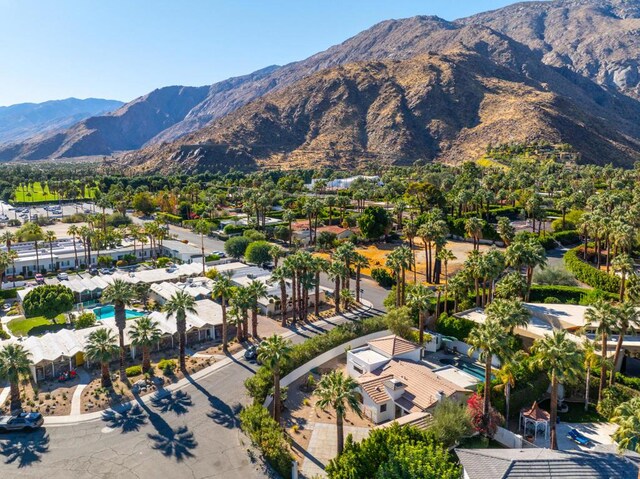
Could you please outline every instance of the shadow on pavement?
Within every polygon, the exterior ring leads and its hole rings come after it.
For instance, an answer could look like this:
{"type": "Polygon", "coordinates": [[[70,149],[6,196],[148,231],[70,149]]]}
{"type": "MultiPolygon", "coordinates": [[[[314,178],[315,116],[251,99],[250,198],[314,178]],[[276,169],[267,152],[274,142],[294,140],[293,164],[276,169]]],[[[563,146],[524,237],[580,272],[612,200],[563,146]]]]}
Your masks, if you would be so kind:
{"type": "Polygon", "coordinates": [[[45,429],[41,428],[33,432],[23,433],[9,436],[0,446],[0,452],[5,458],[5,464],[17,464],[18,468],[29,466],[35,462],[39,462],[43,454],[48,452],[49,448],[49,437],[45,429]]]}
{"type": "Polygon", "coordinates": [[[136,395],[135,397],[141,407],[146,413],[152,426],[156,429],[156,434],[148,433],[147,436],[152,442],[152,449],[159,451],[166,457],[174,457],[178,463],[187,458],[195,457],[191,451],[198,446],[193,433],[189,431],[188,427],[182,426],[174,429],[158,414],[152,410],[141,400],[140,396],[136,395]]]}
{"type": "Polygon", "coordinates": [[[212,409],[207,415],[210,418],[217,424],[229,429],[241,427],[238,415],[242,408],[242,404],[238,403],[231,405],[228,404],[216,396],[213,395],[197,382],[189,375],[185,375],[189,382],[204,395],[206,396],[212,409]]]}
{"type": "Polygon", "coordinates": [[[147,418],[144,412],[140,406],[128,403],[118,411],[111,409],[104,411],[102,415],[102,421],[106,422],[108,427],[115,429],[120,429],[122,433],[134,432],[139,430],[141,426],[147,423],[147,418]]]}
{"type": "Polygon", "coordinates": [[[179,390],[173,393],[159,394],[156,393],[151,400],[151,404],[162,413],[172,412],[179,416],[187,413],[189,408],[194,404],[189,394],[179,390]]]}

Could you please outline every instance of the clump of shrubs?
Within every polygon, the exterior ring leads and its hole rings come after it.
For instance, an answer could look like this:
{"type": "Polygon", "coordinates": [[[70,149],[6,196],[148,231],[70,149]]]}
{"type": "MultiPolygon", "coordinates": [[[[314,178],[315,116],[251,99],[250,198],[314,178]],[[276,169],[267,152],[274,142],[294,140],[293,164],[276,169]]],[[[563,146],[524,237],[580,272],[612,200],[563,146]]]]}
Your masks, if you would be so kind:
{"type": "Polygon", "coordinates": [[[163,373],[166,376],[174,375],[173,374],[177,366],[175,360],[167,359],[162,359],[158,362],[157,366],[163,373]]]}
{"type": "Polygon", "coordinates": [[[142,367],[139,365],[136,365],[126,368],[125,372],[127,377],[133,377],[142,374],[142,367]]]}

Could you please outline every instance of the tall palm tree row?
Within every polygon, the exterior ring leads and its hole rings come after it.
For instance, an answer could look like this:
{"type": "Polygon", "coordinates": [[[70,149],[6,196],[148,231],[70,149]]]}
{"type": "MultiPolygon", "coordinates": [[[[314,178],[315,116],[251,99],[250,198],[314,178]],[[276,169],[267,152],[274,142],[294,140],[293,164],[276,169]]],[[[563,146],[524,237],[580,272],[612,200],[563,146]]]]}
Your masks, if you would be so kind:
{"type": "Polygon", "coordinates": [[[595,329],[596,336],[599,336],[601,341],[601,349],[600,380],[598,394],[598,403],[603,399],[603,393],[606,383],[607,355],[608,349],[607,345],[608,339],[617,323],[616,308],[610,303],[604,300],[600,299],[587,309],[585,314],[586,326],[595,329]]]}

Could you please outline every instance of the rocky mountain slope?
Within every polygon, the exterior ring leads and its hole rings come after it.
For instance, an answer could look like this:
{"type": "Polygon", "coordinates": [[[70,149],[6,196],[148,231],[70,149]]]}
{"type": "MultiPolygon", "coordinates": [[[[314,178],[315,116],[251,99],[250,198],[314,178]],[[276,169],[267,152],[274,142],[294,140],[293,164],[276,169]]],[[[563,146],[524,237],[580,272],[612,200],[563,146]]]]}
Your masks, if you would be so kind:
{"type": "Polygon", "coordinates": [[[68,98],[63,100],[57,100],[40,103],[25,103],[8,106],[0,107],[0,144],[5,143],[21,141],[36,135],[56,130],[64,129],[86,118],[110,112],[122,106],[123,102],[112,100],[97,99],[93,98],[85,99],[68,98]]]}
{"type": "Polygon", "coordinates": [[[253,102],[170,145],[155,146],[124,156],[125,164],[138,172],[149,171],[194,170],[265,167],[290,168],[326,166],[353,168],[372,160],[395,164],[410,164],[417,160],[441,159],[453,162],[476,158],[491,142],[545,140],[572,143],[589,161],[630,165],[640,158],[640,126],[629,119],[640,117],[640,103],[621,94],[608,92],[577,74],[561,73],[538,60],[528,48],[486,27],[472,25],[455,30],[455,34],[439,38],[440,53],[414,56],[410,59],[359,62],[321,71],[253,102]]]}
{"type": "Polygon", "coordinates": [[[484,13],[460,20],[458,24],[472,24],[488,26],[528,46],[542,55],[542,60],[549,65],[566,68],[593,80],[599,84],[619,91],[640,100],[640,0],[555,0],[550,2],[544,1],[519,3],[495,11],[484,13]]]}

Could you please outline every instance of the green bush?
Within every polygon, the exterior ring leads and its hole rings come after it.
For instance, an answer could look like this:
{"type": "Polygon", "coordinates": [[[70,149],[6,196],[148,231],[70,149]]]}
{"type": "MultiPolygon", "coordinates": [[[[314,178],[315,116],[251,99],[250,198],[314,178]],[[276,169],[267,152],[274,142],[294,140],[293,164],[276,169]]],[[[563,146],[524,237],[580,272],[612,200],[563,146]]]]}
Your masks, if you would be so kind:
{"type": "Polygon", "coordinates": [[[382,268],[375,268],[371,270],[371,275],[372,279],[376,281],[379,285],[385,288],[391,287],[395,282],[393,277],[386,269],[382,268]]]}
{"type": "Polygon", "coordinates": [[[164,222],[178,225],[182,223],[182,218],[179,216],[167,213],[162,212],[158,212],[155,216],[159,220],[164,222]]]}
{"type": "Polygon", "coordinates": [[[175,370],[177,366],[175,360],[169,359],[162,359],[157,363],[157,367],[160,371],[161,369],[165,375],[172,375],[175,370]]]}
{"type": "Polygon", "coordinates": [[[156,264],[158,268],[165,268],[168,264],[172,262],[172,259],[167,257],[160,257],[156,260],[156,264]]]}
{"type": "Polygon", "coordinates": [[[248,227],[239,225],[229,224],[224,227],[223,232],[228,235],[232,235],[236,234],[241,233],[247,229],[248,229],[248,227]]]}
{"type": "Polygon", "coordinates": [[[245,237],[250,239],[249,240],[253,242],[266,240],[266,235],[262,232],[258,231],[254,229],[246,229],[243,233],[244,238],[245,237]]]}
{"type": "MultiPolygon", "coordinates": [[[[545,299],[549,297],[554,297],[559,299],[558,303],[581,304],[586,296],[587,297],[592,290],[578,287],[549,285],[533,285],[530,292],[530,302],[537,303],[545,302],[545,299]]],[[[617,295],[610,293],[604,293],[606,298],[613,300],[617,299],[617,295]]]]}
{"type": "Polygon", "coordinates": [[[91,327],[95,325],[97,320],[95,314],[91,312],[87,311],[80,314],[76,319],[74,323],[75,329],[83,329],[91,327]]]}
{"type": "MultiPolygon", "coordinates": [[[[465,226],[466,218],[457,218],[453,220],[449,219],[448,224],[451,235],[459,236],[464,238],[467,237],[465,226]]],[[[493,241],[501,241],[500,237],[493,226],[493,225],[485,221],[482,231],[481,239],[493,241]]]]}
{"type": "Polygon", "coordinates": [[[225,243],[225,253],[233,258],[238,259],[244,255],[250,243],[250,239],[242,236],[236,236],[228,239],[225,243]]]}
{"type": "MultiPolygon", "coordinates": [[[[386,329],[386,322],[383,316],[378,316],[355,323],[349,323],[338,326],[327,333],[313,337],[298,345],[293,346],[290,361],[282,369],[281,374],[282,378],[291,371],[321,354],[333,348],[356,338],[386,329]]],[[[271,389],[273,384],[271,372],[265,367],[260,367],[255,375],[245,380],[245,386],[256,404],[263,404],[271,389]]]]}
{"type": "MultiPolygon", "coordinates": [[[[9,289],[5,290],[0,290],[0,299],[13,299],[17,298],[17,289],[9,289]]],[[[19,281],[18,276],[16,276],[16,280],[19,281]]]]}
{"type": "Polygon", "coordinates": [[[136,376],[142,374],[142,369],[141,365],[134,365],[127,368],[126,368],[125,372],[127,377],[131,377],[136,376]]]}
{"type": "MultiPolygon", "coordinates": [[[[255,264],[261,267],[267,264],[272,260],[271,253],[271,244],[266,241],[260,240],[262,241],[254,241],[249,244],[246,249],[244,254],[245,260],[249,263],[255,264]]],[[[233,238],[228,241],[234,240],[233,238]]]]}
{"type": "Polygon", "coordinates": [[[577,286],[577,283],[574,277],[566,271],[562,269],[553,267],[549,267],[542,270],[536,270],[533,277],[533,282],[537,284],[550,285],[577,286]]]}
{"type": "Polygon", "coordinates": [[[5,340],[6,340],[10,338],[10,336],[3,328],[2,330],[2,326],[0,326],[0,339],[5,340]]]}
{"type": "Polygon", "coordinates": [[[66,224],[77,223],[85,222],[87,219],[87,215],[83,213],[75,213],[61,219],[61,222],[66,224]]]}
{"type": "Polygon", "coordinates": [[[215,254],[211,254],[206,256],[206,262],[210,262],[217,261],[220,259],[220,256],[215,254]]]}
{"type": "Polygon", "coordinates": [[[617,382],[633,389],[640,391],[640,378],[627,376],[621,373],[616,372],[615,377],[617,382]]]}
{"type": "Polygon", "coordinates": [[[471,331],[475,326],[474,322],[466,319],[450,316],[445,313],[443,313],[438,320],[436,326],[436,331],[441,334],[447,336],[451,336],[457,338],[458,340],[465,341],[471,331]]]}
{"type": "Polygon", "coordinates": [[[564,246],[568,246],[576,244],[580,242],[580,236],[578,232],[574,230],[568,230],[562,231],[557,232],[552,235],[555,240],[564,246]]]}
{"type": "Polygon", "coordinates": [[[67,287],[58,283],[57,285],[45,285],[36,287],[27,294],[23,302],[23,306],[26,317],[44,316],[48,318],[52,318],[60,314],[71,310],[74,303],[74,296],[72,291],[67,287]]]}
{"type": "Polygon", "coordinates": [[[291,477],[291,470],[293,457],[289,451],[287,440],[282,429],[271,416],[268,410],[258,404],[244,408],[240,413],[241,429],[250,437],[252,441],[260,450],[267,461],[282,477],[286,478],[291,477]]]}
{"type": "Polygon", "coordinates": [[[631,399],[634,395],[633,391],[619,384],[615,384],[603,390],[603,398],[597,405],[597,411],[603,416],[609,419],[612,417],[615,410],[619,405],[631,399]]]}
{"type": "Polygon", "coordinates": [[[588,264],[578,257],[578,251],[581,251],[581,246],[568,251],[564,257],[564,262],[567,269],[580,281],[591,286],[608,292],[615,293],[619,291],[620,287],[620,280],[617,276],[608,274],[588,264]]]}
{"type": "Polygon", "coordinates": [[[546,297],[543,302],[546,304],[558,304],[562,302],[558,299],[559,298],[552,296],[548,296],[550,297],[546,297]]]}
{"type": "Polygon", "coordinates": [[[553,220],[551,224],[551,227],[554,232],[562,232],[570,230],[575,230],[576,228],[576,224],[572,222],[565,220],[564,228],[562,222],[562,218],[558,218],[558,219],[553,220]]]}

